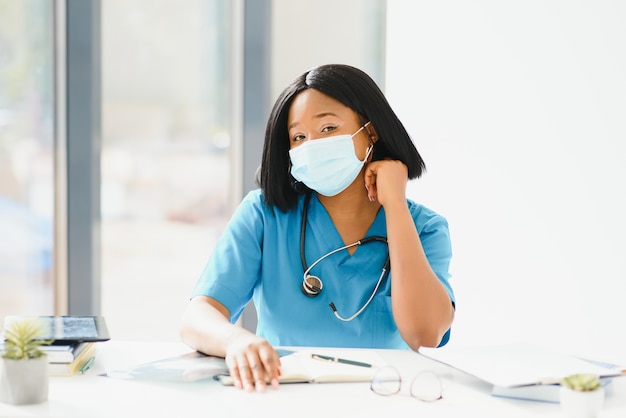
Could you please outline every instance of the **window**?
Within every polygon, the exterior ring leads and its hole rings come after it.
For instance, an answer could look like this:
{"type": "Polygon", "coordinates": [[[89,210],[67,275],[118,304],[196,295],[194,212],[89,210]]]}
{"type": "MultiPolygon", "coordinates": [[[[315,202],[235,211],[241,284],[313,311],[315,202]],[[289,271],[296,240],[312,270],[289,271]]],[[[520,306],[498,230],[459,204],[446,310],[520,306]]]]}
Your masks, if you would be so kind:
{"type": "Polygon", "coordinates": [[[52,2],[44,0],[30,0],[20,1],[0,0],[0,238],[0,322],[8,314],[51,314],[54,309],[54,271],[53,267],[54,247],[54,162],[53,67],[53,17],[52,2]]]}
{"type": "Polygon", "coordinates": [[[192,288],[229,216],[230,154],[229,42],[230,2],[226,0],[203,1],[195,0],[145,2],[122,0],[102,1],[102,120],[103,138],[101,160],[102,312],[116,338],[178,340],[178,324],[192,288]]]}

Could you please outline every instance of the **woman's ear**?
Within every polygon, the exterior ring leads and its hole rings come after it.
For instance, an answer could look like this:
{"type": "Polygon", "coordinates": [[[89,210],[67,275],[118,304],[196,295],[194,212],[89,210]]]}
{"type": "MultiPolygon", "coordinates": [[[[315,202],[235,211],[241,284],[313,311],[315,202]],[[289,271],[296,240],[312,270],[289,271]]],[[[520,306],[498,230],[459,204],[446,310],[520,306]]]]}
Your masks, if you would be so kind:
{"type": "Polygon", "coordinates": [[[378,140],[378,135],[375,129],[372,124],[373,123],[369,123],[365,128],[367,134],[369,138],[371,143],[376,143],[378,140]]]}

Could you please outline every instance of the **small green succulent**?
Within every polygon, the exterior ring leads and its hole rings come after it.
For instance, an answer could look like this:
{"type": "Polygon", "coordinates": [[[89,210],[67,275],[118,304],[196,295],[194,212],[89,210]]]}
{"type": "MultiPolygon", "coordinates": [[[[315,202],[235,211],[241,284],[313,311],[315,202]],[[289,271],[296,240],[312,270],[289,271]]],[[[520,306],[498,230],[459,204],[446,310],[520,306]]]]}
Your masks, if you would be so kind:
{"type": "Polygon", "coordinates": [[[1,356],[6,359],[14,359],[14,360],[38,358],[46,354],[39,348],[43,345],[47,345],[53,342],[50,340],[37,339],[46,334],[46,329],[43,323],[39,318],[33,317],[26,317],[9,323],[4,331],[4,348],[1,356]]]}
{"type": "Polygon", "coordinates": [[[574,374],[567,377],[562,380],[561,385],[576,391],[591,391],[595,390],[601,386],[600,381],[598,375],[588,374],[574,374]]]}

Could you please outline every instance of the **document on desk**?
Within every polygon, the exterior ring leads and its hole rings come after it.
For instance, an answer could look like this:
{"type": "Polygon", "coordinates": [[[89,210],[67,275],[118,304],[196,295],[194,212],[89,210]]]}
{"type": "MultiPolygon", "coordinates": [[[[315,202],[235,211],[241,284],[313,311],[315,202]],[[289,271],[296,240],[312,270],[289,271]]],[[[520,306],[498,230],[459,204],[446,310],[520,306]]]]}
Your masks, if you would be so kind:
{"type": "Polygon", "coordinates": [[[558,383],[566,376],[577,373],[590,373],[603,377],[617,376],[621,374],[619,370],[602,366],[577,357],[561,353],[542,347],[525,343],[513,343],[501,345],[464,347],[420,348],[420,354],[448,365],[494,385],[505,388],[558,383]]]}
{"type": "Polygon", "coordinates": [[[105,377],[132,380],[169,381],[189,382],[212,378],[216,375],[226,373],[228,370],[224,359],[219,357],[208,356],[196,351],[182,355],[163,359],[138,365],[129,369],[109,371],[101,375],[105,377]]]}
{"type": "MultiPolygon", "coordinates": [[[[281,357],[281,366],[282,374],[279,379],[280,383],[328,383],[351,382],[369,382],[380,367],[386,364],[379,354],[371,350],[347,350],[343,349],[331,350],[327,349],[313,350],[305,350],[298,350],[288,355],[281,357]]],[[[232,385],[233,381],[230,376],[223,374],[215,378],[225,385],[232,385]]]]}

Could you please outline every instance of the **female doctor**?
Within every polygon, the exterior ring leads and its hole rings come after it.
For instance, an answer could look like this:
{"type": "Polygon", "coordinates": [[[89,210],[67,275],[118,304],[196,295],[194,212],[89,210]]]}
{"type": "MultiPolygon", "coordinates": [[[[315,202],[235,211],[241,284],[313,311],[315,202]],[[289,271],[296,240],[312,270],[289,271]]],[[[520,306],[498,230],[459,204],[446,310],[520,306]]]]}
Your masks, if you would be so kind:
{"type": "Polygon", "coordinates": [[[235,211],[194,289],[180,328],[181,338],[186,344],[204,353],[225,357],[236,387],[249,391],[264,391],[267,381],[277,388],[281,362],[274,346],[300,346],[402,348],[417,350],[421,346],[434,347],[446,344],[454,314],[454,294],[448,282],[451,247],[446,219],[405,196],[407,180],[421,176],[425,166],[410,137],[373,80],[361,70],[345,65],[324,65],[305,72],[285,89],[276,101],[268,121],[258,182],[261,189],[249,193],[235,211]],[[234,324],[252,298],[257,311],[258,325],[254,334],[234,324]]]}

